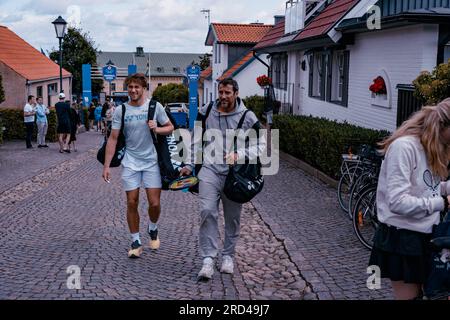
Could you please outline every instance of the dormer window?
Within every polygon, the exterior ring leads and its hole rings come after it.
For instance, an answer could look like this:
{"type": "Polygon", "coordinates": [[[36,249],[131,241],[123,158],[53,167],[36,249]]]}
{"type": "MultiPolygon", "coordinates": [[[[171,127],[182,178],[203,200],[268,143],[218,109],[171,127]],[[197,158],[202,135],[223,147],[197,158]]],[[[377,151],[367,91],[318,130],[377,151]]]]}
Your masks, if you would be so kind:
{"type": "Polygon", "coordinates": [[[173,67],[173,72],[176,73],[180,73],[180,68],[178,67],[173,67]]]}
{"type": "Polygon", "coordinates": [[[162,73],[164,73],[164,68],[162,67],[157,67],[157,72],[162,73]]]}

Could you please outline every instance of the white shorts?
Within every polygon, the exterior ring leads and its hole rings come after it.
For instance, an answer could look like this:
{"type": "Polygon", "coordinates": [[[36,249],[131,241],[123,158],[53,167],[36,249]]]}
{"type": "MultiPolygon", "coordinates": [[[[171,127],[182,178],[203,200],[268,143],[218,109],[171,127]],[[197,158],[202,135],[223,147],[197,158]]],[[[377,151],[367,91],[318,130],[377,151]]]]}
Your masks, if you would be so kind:
{"type": "Polygon", "coordinates": [[[125,191],[130,191],[138,189],[142,186],[146,189],[161,189],[162,187],[160,174],[159,169],[150,171],[135,171],[129,168],[124,167],[122,173],[122,178],[123,186],[125,191]]]}

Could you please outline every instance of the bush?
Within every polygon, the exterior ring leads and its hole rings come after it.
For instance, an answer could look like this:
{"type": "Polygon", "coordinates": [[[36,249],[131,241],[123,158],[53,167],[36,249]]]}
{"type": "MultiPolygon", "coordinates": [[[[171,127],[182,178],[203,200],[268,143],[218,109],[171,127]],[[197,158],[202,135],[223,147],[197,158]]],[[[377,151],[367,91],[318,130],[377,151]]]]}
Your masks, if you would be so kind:
{"type": "Polygon", "coordinates": [[[361,144],[365,144],[374,145],[390,134],[388,131],[380,131],[368,129],[345,123],[340,123],[326,119],[303,116],[282,115],[274,116],[273,129],[280,129],[280,149],[285,152],[295,157],[304,161],[333,178],[338,179],[340,175],[341,155],[348,152],[349,148],[355,152],[361,144]]]}
{"type": "Polygon", "coordinates": [[[171,83],[166,85],[160,86],[154,90],[152,97],[162,104],[164,106],[169,103],[182,102],[188,103],[189,99],[189,92],[188,88],[181,84],[175,84],[171,83]]]}
{"type": "MultiPolygon", "coordinates": [[[[3,139],[6,140],[18,139],[25,140],[26,134],[23,118],[23,111],[20,109],[0,109],[0,116],[3,120],[3,124],[6,129],[3,133],[3,139]]],[[[48,131],[46,137],[47,140],[51,142],[57,142],[57,135],[56,131],[57,123],[56,113],[54,109],[50,109],[50,114],[47,115],[48,123],[48,131]]],[[[33,139],[35,140],[37,136],[37,125],[35,128],[33,135],[33,139]]]]}
{"type": "Polygon", "coordinates": [[[435,67],[435,68],[431,73],[427,71],[423,71],[413,82],[415,89],[415,96],[425,104],[423,105],[434,105],[447,98],[450,97],[450,58],[447,63],[443,63],[435,67]]]}
{"type": "Polygon", "coordinates": [[[246,97],[243,101],[245,105],[248,109],[253,111],[261,122],[263,119],[265,100],[266,99],[262,96],[253,95],[255,96],[246,97]]]}

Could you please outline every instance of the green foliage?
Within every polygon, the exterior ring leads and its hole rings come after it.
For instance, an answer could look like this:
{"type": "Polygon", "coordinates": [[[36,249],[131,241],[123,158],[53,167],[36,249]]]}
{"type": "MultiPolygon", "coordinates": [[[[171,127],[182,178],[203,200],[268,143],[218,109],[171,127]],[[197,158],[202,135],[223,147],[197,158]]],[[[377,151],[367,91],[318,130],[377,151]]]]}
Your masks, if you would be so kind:
{"type": "Polygon", "coordinates": [[[5,101],[5,97],[4,90],[2,84],[2,76],[0,73],[0,103],[4,102],[5,101]]]}
{"type": "Polygon", "coordinates": [[[206,70],[210,65],[210,59],[212,56],[212,55],[207,53],[202,56],[200,56],[201,60],[200,63],[200,67],[202,71],[206,70]]]}
{"type": "Polygon", "coordinates": [[[183,102],[188,103],[189,99],[189,93],[188,88],[181,84],[175,84],[171,83],[166,85],[160,86],[153,92],[153,98],[160,102],[162,105],[166,105],[168,103],[183,102]]]}
{"type": "MultiPolygon", "coordinates": [[[[93,65],[97,64],[97,52],[94,42],[88,33],[85,33],[80,29],[69,27],[65,36],[63,39],[62,47],[63,57],[63,68],[71,73],[73,77],[72,86],[73,94],[82,95],[82,64],[89,64],[93,65]]],[[[94,96],[103,90],[103,80],[92,80],[92,91],[94,96]]],[[[50,59],[59,63],[59,48],[50,53],[50,59]]]]}
{"type": "MultiPolygon", "coordinates": [[[[22,109],[0,109],[0,118],[2,118],[3,125],[6,129],[3,133],[3,139],[6,140],[19,139],[24,140],[26,136],[26,132],[24,124],[23,113],[22,109]]],[[[46,139],[51,142],[57,142],[57,132],[56,134],[57,122],[56,113],[54,109],[50,109],[50,114],[47,115],[48,125],[48,129],[46,139]]],[[[35,140],[37,136],[37,127],[36,124],[33,135],[33,139],[35,140]]]]}
{"type": "Polygon", "coordinates": [[[246,97],[243,101],[246,107],[254,112],[260,121],[263,119],[262,117],[264,113],[265,98],[262,96],[253,95],[253,96],[246,97]]]}
{"type": "Polygon", "coordinates": [[[89,113],[89,109],[87,108],[83,108],[82,110],[84,117],[83,116],[84,121],[84,125],[87,131],[91,130],[89,128],[89,118],[88,120],[89,113]]]}
{"type": "Polygon", "coordinates": [[[435,67],[435,68],[431,73],[427,71],[423,71],[413,82],[415,89],[415,96],[425,104],[423,105],[434,105],[447,98],[450,97],[450,58],[447,63],[443,63],[435,67]]]}
{"type": "Polygon", "coordinates": [[[285,152],[295,157],[304,161],[333,178],[337,179],[340,175],[341,155],[348,152],[350,147],[354,153],[361,144],[367,144],[375,146],[380,141],[391,133],[384,131],[380,131],[368,129],[345,123],[340,123],[326,119],[302,116],[282,115],[276,115],[274,118],[273,129],[279,129],[280,143],[280,149],[285,152]]]}

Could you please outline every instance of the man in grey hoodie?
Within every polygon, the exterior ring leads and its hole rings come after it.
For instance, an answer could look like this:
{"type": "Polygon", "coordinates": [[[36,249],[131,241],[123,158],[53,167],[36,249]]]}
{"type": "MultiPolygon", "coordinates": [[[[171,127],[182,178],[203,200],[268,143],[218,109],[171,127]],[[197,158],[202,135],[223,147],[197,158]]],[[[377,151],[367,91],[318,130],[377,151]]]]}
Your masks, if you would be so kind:
{"type": "MultiPolygon", "coordinates": [[[[224,210],[225,232],[224,247],[222,253],[222,259],[221,272],[232,274],[234,270],[233,258],[240,231],[240,219],[242,204],[231,201],[225,195],[223,191],[230,164],[235,163],[239,160],[248,159],[253,160],[266,148],[265,137],[259,138],[245,148],[241,148],[232,153],[232,142],[226,135],[236,131],[239,122],[247,109],[242,101],[238,96],[239,92],[238,83],[234,80],[230,78],[221,81],[218,86],[219,98],[214,104],[202,107],[200,111],[201,116],[206,117],[205,124],[206,129],[203,148],[204,156],[202,167],[198,174],[199,182],[199,193],[201,216],[200,233],[199,237],[200,251],[203,261],[203,265],[198,275],[198,280],[210,280],[214,272],[214,260],[218,254],[219,228],[218,224],[219,204],[221,198],[224,210]],[[208,150],[219,150],[223,153],[212,156],[208,156],[208,150]],[[217,133],[222,136],[223,140],[217,139],[210,139],[212,134],[217,137],[217,133]],[[217,144],[222,142],[222,146],[217,144]]],[[[253,129],[259,134],[260,124],[253,112],[247,112],[242,127],[244,131],[253,129]]],[[[194,151],[193,156],[194,162],[181,169],[181,175],[191,175],[194,165],[199,163],[198,157],[194,151]]],[[[199,143],[195,136],[192,142],[193,146],[199,143]]]]}

